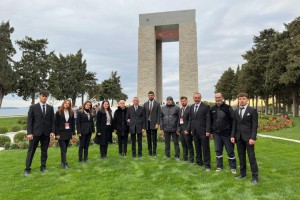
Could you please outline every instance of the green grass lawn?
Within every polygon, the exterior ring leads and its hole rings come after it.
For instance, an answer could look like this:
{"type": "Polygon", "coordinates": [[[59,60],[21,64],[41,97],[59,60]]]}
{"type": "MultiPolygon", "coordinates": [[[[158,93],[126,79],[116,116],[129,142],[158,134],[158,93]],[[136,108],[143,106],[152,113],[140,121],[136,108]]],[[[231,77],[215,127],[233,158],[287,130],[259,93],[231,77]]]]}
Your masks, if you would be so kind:
{"type": "Polygon", "coordinates": [[[40,149],[36,151],[32,167],[32,174],[28,177],[23,176],[26,154],[26,150],[9,150],[0,152],[0,172],[1,176],[0,185],[0,199],[107,199],[222,199],[240,199],[244,200],[263,199],[300,199],[300,180],[299,176],[300,162],[299,155],[300,145],[296,143],[265,138],[260,138],[256,146],[256,153],[259,169],[259,184],[255,186],[250,184],[251,176],[249,165],[247,179],[236,180],[229,170],[226,158],[224,171],[215,173],[215,154],[213,148],[213,141],[211,144],[212,154],[212,172],[205,172],[204,168],[182,161],[177,161],[173,158],[168,159],[164,158],[164,143],[158,143],[158,158],[148,157],[146,153],[147,144],[143,142],[143,158],[134,160],[131,156],[131,145],[128,145],[129,151],[127,157],[119,157],[116,144],[108,146],[108,159],[104,160],[99,158],[99,148],[96,144],[90,147],[89,162],[85,164],[78,163],[77,154],[78,147],[71,147],[68,152],[68,161],[70,168],[66,170],[60,168],[60,148],[49,148],[49,156],[47,164],[48,173],[40,173],[39,168],[40,149]]]}
{"type": "Polygon", "coordinates": [[[292,118],[294,125],[293,123],[293,127],[288,127],[281,129],[277,131],[268,132],[264,131],[265,132],[259,132],[262,134],[275,136],[287,138],[292,139],[300,140],[300,117],[294,117],[292,118]]]}
{"type": "Polygon", "coordinates": [[[0,120],[0,127],[7,127],[10,132],[12,130],[10,129],[14,126],[18,126],[23,127],[24,125],[17,122],[21,119],[25,119],[25,117],[1,117],[0,120]]]}

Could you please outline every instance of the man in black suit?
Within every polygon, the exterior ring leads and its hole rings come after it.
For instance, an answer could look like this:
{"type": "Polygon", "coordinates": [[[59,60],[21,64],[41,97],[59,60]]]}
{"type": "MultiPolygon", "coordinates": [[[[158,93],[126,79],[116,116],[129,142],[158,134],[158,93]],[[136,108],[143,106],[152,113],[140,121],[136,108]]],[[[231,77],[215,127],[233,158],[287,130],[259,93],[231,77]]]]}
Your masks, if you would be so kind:
{"type": "Polygon", "coordinates": [[[231,141],[232,143],[236,142],[237,146],[238,154],[240,162],[240,175],[235,178],[240,179],[246,177],[246,150],[248,155],[248,156],[252,173],[252,179],[251,183],[255,186],[258,182],[258,168],[255,155],[254,146],[256,140],[258,125],[258,114],[256,109],[249,106],[248,104],[249,96],[245,93],[240,93],[238,96],[239,105],[240,105],[239,109],[235,110],[234,114],[235,118],[231,136],[231,141]]]}
{"type": "Polygon", "coordinates": [[[144,103],[145,117],[146,130],[147,134],[148,150],[150,156],[152,156],[156,157],[157,141],[157,130],[160,123],[160,116],[161,108],[159,103],[154,99],[155,97],[154,93],[153,91],[149,91],[148,95],[149,101],[148,101],[144,103]]]}
{"type": "Polygon", "coordinates": [[[138,141],[138,157],[141,157],[142,155],[142,133],[144,132],[145,128],[144,113],[145,115],[144,108],[141,106],[139,106],[139,99],[136,97],[134,97],[133,100],[133,104],[130,108],[129,106],[126,116],[129,128],[130,135],[131,133],[132,149],[132,155],[135,159],[136,155],[136,137],[138,141]]]}
{"type": "Polygon", "coordinates": [[[210,137],[211,128],[211,124],[210,107],[206,104],[202,102],[201,101],[201,97],[202,98],[200,93],[196,93],[193,95],[194,103],[190,108],[189,117],[189,123],[187,129],[185,130],[185,134],[188,134],[190,132],[193,136],[196,152],[196,164],[200,166],[204,165],[206,169],[206,171],[210,171],[211,167],[211,163],[210,165],[211,160],[209,143],[210,137]],[[202,151],[204,159],[202,161],[202,151]]]}
{"type": "Polygon", "coordinates": [[[184,132],[187,128],[189,120],[189,117],[190,107],[188,104],[188,102],[187,97],[183,96],[180,99],[180,100],[182,107],[180,110],[179,114],[178,127],[177,132],[180,134],[181,138],[181,142],[183,150],[183,160],[188,161],[192,163],[194,162],[194,153],[193,140],[193,136],[189,133],[191,132],[186,133],[184,132]]]}
{"type": "Polygon", "coordinates": [[[46,166],[47,156],[48,158],[47,152],[49,144],[50,138],[55,136],[54,131],[54,111],[53,107],[47,104],[46,103],[49,94],[48,91],[42,90],[39,97],[40,102],[36,104],[30,106],[28,114],[27,125],[27,137],[29,140],[29,146],[27,154],[26,163],[26,167],[24,173],[25,177],[29,175],[31,170],[30,166],[31,166],[34,155],[39,142],[41,143],[41,163],[40,170],[43,172],[47,172],[46,166]]]}

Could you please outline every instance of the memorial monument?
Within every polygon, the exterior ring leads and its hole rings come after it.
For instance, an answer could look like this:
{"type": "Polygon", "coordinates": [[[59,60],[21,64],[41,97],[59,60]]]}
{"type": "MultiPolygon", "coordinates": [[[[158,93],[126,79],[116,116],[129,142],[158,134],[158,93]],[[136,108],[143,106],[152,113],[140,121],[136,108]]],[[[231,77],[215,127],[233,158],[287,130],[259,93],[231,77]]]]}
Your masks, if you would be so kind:
{"type": "Polygon", "coordinates": [[[179,41],[179,96],[187,96],[191,103],[192,101],[193,92],[198,92],[198,76],[197,53],[197,34],[195,18],[196,12],[195,10],[183,10],[181,11],[176,11],[155,13],[143,14],[139,15],[138,49],[138,75],[137,94],[141,103],[142,103],[148,100],[147,95],[150,90],[155,92],[157,102],[162,102],[163,98],[162,81],[162,42],[175,42],[179,41]]]}

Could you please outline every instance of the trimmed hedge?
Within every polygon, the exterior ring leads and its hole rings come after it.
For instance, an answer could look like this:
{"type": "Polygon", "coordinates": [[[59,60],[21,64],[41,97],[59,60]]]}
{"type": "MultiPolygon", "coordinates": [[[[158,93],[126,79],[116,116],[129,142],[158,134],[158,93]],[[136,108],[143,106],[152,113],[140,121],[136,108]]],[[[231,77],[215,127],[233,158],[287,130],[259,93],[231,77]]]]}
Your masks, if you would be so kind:
{"type": "Polygon", "coordinates": [[[8,128],[6,127],[0,127],[0,134],[4,134],[8,132],[8,128]]]}
{"type": "Polygon", "coordinates": [[[8,136],[4,135],[0,135],[0,147],[4,147],[5,143],[9,142],[10,144],[11,142],[11,140],[8,136]]]}
{"type": "Polygon", "coordinates": [[[26,136],[26,133],[24,132],[20,132],[16,134],[13,139],[14,143],[16,143],[23,142],[26,136]]]}
{"type": "Polygon", "coordinates": [[[21,130],[21,127],[19,126],[12,126],[11,128],[11,132],[17,132],[21,130]]]}

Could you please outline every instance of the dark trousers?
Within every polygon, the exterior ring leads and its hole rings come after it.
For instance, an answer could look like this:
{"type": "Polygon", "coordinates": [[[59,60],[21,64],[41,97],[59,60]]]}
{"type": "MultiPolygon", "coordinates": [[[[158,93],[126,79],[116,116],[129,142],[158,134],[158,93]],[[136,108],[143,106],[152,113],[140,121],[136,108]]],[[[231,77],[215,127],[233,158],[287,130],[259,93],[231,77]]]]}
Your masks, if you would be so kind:
{"type": "Polygon", "coordinates": [[[131,134],[132,148],[132,156],[135,157],[136,157],[136,139],[138,142],[138,156],[141,157],[142,155],[142,133],[138,133],[134,134],[131,134]]]}
{"type": "Polygon", "coordinates": [[[66,159],[67,149],[69,145],[70,140],[58,140],[61,152],[61,163],[64,167],[65,166],[67,162],[66,159]]]}
{"type": "Polygon", "coordinates": [[[183,160],[187,161],[188,159],[190,162],[194,162],[194,153],[193,140],[193,136],[190,134],[186,135],[186,133],[185,135],[183,130],[181,133],[181,142],[183,150],[183,160]]]}
{"type": "Polygon", "coordinates": [[[175,158],[179,158],[180,154],[179,144],[178,139],[179,139],[179,135],[176,134],[176,132],[164,132],[165,142],[165,153],[166,157],[170,157],[170,149],[171,135],[174,143],[175,153],[175,158]]]}
{"type": "Polygon", "coordinates": [[[108,146],[107,144],[102,145],[101,143],[100,146],[100,152],[101,158],[107,158],[107,154],[108,146]]]}
{"type": "Polygon", "coordinates": [[[26,167],[25,170],[30,172],[31,168],[30,169],[34,155],[39,142],[41,143],[41,164],[40,168],[43,169],[47,168],[46,167],[46,166],[47,156],[48,158],[47,152],[50,140],[50,137],[43,134],[40,136],[33,136],[33,139],[29,141],[29,147],[27,153],[26,163],[26,167]]]}
{"type": "Polygon", "coordinates": [[[200,166],[204,164],[206,168],[210,168],[211,166],[210,161],[211,163],[210,150],[209,141],[209,137],[201,136],[198,134],[194,132],[194,133],[193,137],[196,151],[196,164],[200,166]],[[203,154],[204,159],[202,161],[202,152],[203,154]]]}
{"type": "Polygon", "coordinates": [[[236,160],[234,152],[234,145],[230,140],[230,135],[215,134],[213,135],[214,141],[215,150],[216,154],[216,158],[217,168],[223,168],[223,147],[225,146],[226,151],[228,156],[228,162],[231,170],[232,169],[236,169],[236,160]]]}
{"type": "Polygon", "coordinates": [[[123,135],[118,135],[118,139],[119,153],[121,155],[126,155],[127,151],[127,147],[128,135],[125,135],[121,136],[123,135]]]}
{"type": "Polygon", "coordinates": [[[148,129],[146,131],[147,135],[148,149],[149,155],[152,156],[152,155],[156,156],[157,144],[157,129],[150,129],[150,122],[148,122],[148,129]]]}
{"type": "Polygon", "coordinates": [[[242,140],[238,140],[236,141],[237,145],[238,154],[240,162],[240,175],[245,176],[246,176],[246,150],[248,155],[248,156],[252,173],[252,178],[254,179],[258,179],[258,166],[256,160],[255,154],[254,145],[250,145],[248,141],[247,142],[242,140]]]}
{"type": "Polygon", "coordinates": [[[91,138],[91,133],[87,134],[81,134],[80,141],[79,151],[78,153],[79,157],[79,161],[87,161],[88,159],[88,150],[91,138]],[[82,158],[82,154],[84,154],[83,156],[83,160],[82,158]]]}

